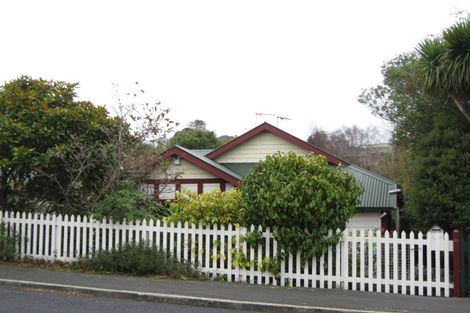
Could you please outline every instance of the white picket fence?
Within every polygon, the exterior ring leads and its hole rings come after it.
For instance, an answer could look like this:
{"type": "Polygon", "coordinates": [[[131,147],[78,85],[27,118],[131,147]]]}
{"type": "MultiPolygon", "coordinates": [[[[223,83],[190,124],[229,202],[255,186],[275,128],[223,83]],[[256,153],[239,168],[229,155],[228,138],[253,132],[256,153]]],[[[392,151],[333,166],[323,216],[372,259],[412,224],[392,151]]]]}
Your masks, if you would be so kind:
{"type": "Polygon", "coordinates": [[[167,223],[159,221],[145,221],[114,223],[105,220],[97,221],[86,217],[0,212],[0,220],[7,224],[9,231],[17,233],[21,238],[18,250],[19,257],[45,260],[70,262],[81,258],[88,257],[98,250],[110,250],[126,243],[144,241],[157,246],[178,258],[194,263],[201,271],[213,276],[222,276],[228,281],[238,281],[259,284],[317,288],[341,288],[355,290],[403,294],[449,297],[453,286],[451,279],[450,262],[453,246],[447,234],[436,234],[428,233],[425,237],[421,232],[416,236],[411,232],[408,237],[405,233],[381,234],[380,231],[347,229],[342,233],[340,242],[336,246],[330,247],[324,255],[307,260],[301,260],[300,254],[287,254],[281,262],[279,272],[275,275],[267,269],[280,251],[270,229],[252,226],[249,230],[243,227],[213,225],[209,226],[167,223]],[[262,237],[261,243],[256,247],[251,247],[244,239],[246,234],[255,230],[261,231],[262,237]]]}

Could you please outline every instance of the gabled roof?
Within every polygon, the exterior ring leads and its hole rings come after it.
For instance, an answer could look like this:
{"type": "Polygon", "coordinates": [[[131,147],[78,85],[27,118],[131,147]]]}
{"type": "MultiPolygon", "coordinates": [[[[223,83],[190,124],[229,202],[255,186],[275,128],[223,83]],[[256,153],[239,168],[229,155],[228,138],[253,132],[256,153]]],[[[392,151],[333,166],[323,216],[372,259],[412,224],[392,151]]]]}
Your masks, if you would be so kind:
{"type": "Polygon", "coordinates": [[[163,153],[161,159],[166,159],[174,155],[177,155],[187,161],[228,182],[234,185],[239,185],[242,178],[241,176],[227,168],[207,158],[203,155],[196,153],[193,151],[180,146],[174,146],[163,153]]]}
{"type": "Polygon", "coordinates": [[[336,165],[340,163],[343,164],[347,164],[349,163],[336,157],[323,150],[300,139],[268,123],[264,122],[258,126],[238,137],[225,144],[210,152],[206,156],[208,159],[213,159],[231,150],[250,139],[263,132],[269,132],[279,137],[308,151],[310,151],[316,154],[325,156],[328,162],[336,165]]]}

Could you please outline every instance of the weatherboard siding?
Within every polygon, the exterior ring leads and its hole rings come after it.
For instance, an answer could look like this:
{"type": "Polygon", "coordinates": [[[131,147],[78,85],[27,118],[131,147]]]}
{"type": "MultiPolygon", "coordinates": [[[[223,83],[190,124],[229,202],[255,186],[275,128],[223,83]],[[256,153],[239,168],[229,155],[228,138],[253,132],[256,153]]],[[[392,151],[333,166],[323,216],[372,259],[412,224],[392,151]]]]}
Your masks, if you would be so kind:
{"type": "Polygon", "coordinates": [[[381,227],[380,211],[368,212],[361,212],[359,211],[348,221],[346,227],[349,228],[353,228],[374,229],[380,229],[381,227]]]}
{"type": "Polygon", "coordinates": [[[219,163],[255,163],[264,160],[266,156],[271,155],[277,152],[286,153],[290,151],[294,152],[300,155],[305,155],[309,152],[296,145],[271,133],[263,132],[241,144],[233,149],[228,151],[213,160],[219,163]]]}
{"type": "MultiPolygon", "coordinates": [[[[168,166],[167,172],[169,177],[176,177],[182,179],[212,179],[217,177],[194,165],[183,159],[180,159],[180,163],[181,164],[177,165],[173,163],[168,166]]],[[[150,175],[150,179],[164,179],[168,177],[163,173],[157,167],[150,175]]]]}

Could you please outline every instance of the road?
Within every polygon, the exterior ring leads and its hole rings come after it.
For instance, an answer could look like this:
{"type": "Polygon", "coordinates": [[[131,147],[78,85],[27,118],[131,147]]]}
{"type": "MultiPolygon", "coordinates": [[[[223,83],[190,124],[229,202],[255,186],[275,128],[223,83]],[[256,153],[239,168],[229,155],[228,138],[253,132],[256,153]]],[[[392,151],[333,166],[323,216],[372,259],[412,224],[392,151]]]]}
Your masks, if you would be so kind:
{"type": "Polygon", "coordinates": [[[84,313],[122,313],[127,312],[132,313],[136,312],[143,313],[219,313],[247,313],[250,311],[245,311],[227,310],[214,308],[196,307],[180,305],[147,302],[124,299],[101,298],[75,293],[53,292],[40,289],[10,287],[0,286],[0,313],[84,313]]]}

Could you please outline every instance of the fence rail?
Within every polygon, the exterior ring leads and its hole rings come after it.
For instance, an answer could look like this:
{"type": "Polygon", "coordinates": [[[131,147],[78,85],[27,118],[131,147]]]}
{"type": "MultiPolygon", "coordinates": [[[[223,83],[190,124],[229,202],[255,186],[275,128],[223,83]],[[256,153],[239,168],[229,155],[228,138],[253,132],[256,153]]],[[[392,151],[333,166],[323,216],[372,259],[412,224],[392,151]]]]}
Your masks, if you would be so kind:
{"type": "Polygon", "coordinates": [[[213,276],[223,277],[228,281],[233,281],[286,286],[320,288],[333,288],[402,294],[450,297],[453,287],[451,276],[451,260],[453,245],[447,233],[414,234],[381,232],[377,230],[349,229],[342,232],[340,242],[335,246],[330,247],[325,254],[302,261],[300,254],[283,253],[279,248],[270,228],[211,225],[206,226],[156,221],[143,221],[114,223],[108,220],[98,221],[87,217],[60,215],[4,212],[0,211],[0,221],[5,222],[10,232],[19,235],[18,253],[20,258],[28,258],[68,262],[87,257],[98,251],[109,250],[131,242],[147,242],[160,248],[180,259],[194,263],[201,271],[213,276]],[[245,239],[248,232],[260,231],[261,241],[255,246],[250,246],[245,239]]]}

